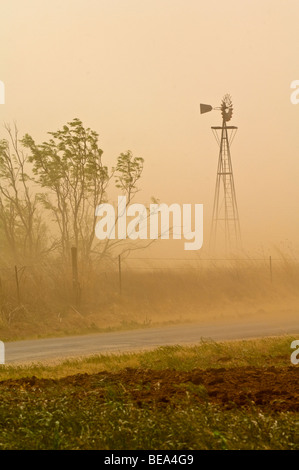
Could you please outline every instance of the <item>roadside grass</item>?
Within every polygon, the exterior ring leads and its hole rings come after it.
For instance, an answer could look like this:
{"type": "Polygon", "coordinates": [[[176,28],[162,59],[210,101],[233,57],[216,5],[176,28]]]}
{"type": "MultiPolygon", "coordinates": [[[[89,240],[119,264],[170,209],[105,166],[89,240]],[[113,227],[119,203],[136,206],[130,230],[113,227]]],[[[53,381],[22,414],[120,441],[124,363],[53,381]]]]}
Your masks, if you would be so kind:
{"type": "Polygon", "coordinates": [[[80,373],[86,373],[91,374],[103,371],[112,372],[117,372],[127,367],[136,368],[144,368],[159,370],[170,368],[178,370],[188,371],[197,368],[221,368],[250,366],[261,367],[278,367],[291,365],[290,359],[291,351],[290,346],[292,341],[299,338],[292,336],[283,336],[246,340],[217,342],[210,340],[203,340],[196,346],[164,346],[148,351],[117,354],[102,354],[40,363],[22,364],[17,365],[11,364],[0,365],[0,380],[14,379],[33,376],[40,378],[59,378],[80,373]]]}

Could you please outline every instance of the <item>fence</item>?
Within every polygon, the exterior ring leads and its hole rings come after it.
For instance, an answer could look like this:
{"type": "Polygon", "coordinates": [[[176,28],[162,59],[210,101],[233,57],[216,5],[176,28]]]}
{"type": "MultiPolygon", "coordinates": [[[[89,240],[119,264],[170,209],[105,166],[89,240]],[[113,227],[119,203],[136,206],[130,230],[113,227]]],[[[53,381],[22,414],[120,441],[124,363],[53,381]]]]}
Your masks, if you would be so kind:
{"type": "Polygon", "coordinates": [[[296,258],[274,257],[270,256],[250,258],[196,258],[160,257],[125,257],[119,256],[111,262],[105,264],[82,265],[78,262],[77,251],[73,247],[69,263],[57,262],[0,267],[0,326],[12,323],[20,325],[45,324],[44,328],[48,329],[48,319],[55,319],[56,323],[65,325],[65,318],[70,318],[73,323],[83,323],[89,315],[99,318],[103,324],[132,316],[148,318],[166,313],[170,320],[174,312],[195,311],[194,315],[204,311],[210,312],[212,304],[219,311],[235,302],[244,305],[260,308],[264,301],[276,305],[279,301],[287,308],[286,299],[291,309],[298,304],[299,264],[296,258]]]}
{"type": "MultiPolygon", "coordinates": [[[[179,271],[201,271],[205,269],[213,269],[229,267],[242,268],[255,264],[263,267],[267,273],[270,283],[273,283],[275,279],[275,270],[278,265],[294,263],[297,267],[297,259],[273,258],[272,256],[261,258],[180,258],[154,257],[150,258],[146,257],[123,258],[119,255],[115,263],[111,265],[110,269],[102,270],[98,270],[104,277],[104,283],[109,277],[113,276],[118,285],[118,290],[121,295],[123,288],[123,283],[124,279],[128,273],[136,272],[179,271]]],[[[28,275],[25,283],[24,279],[28,273],[35,273],[34,280],[37,291],[45,286],[39,284],[42,278],[54,279],[58,272],[64,276],[63,289],[66,295],[69,295],[71,303],[75,306],[80,306],[82,287],[82,274],[78,265],[77,250],[73,247],[71,253],[71,262],[70,266],[65,266],[63,262],[53,263],[45,263],[19,266],[5,267],[0,267],[0,297],[2,296],[5,285],[9,286],[9,290],[15,292],[14,299],[18,306],[22,304],[24,291],[28,282],[28,275]]]]}

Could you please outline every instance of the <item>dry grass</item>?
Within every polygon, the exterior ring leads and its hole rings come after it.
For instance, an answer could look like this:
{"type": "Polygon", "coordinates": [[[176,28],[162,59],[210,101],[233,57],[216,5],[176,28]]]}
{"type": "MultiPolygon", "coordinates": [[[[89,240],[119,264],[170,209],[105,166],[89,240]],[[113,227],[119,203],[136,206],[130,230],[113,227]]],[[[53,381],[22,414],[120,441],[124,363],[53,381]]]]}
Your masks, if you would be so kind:
{"type": "Polygon", "coordinates": [[[179,264],[173,268],[157,269],[127,269],[124,262],[122,277],[122,293],[119,292],[119,280],[117,271],[105,271],[94,268],[84,272],[80,270],[81,299],[80,305],[73,308],[72,286],[70,269],[61,265],[50,265],[27,267],[19,271],[20,285],[20,306],[18,302],[13,268],[7,269],[2,276],[2,285],[0,295],[0,338],[5,341],[23,338],[32,338],[106,331],[117,329],[128,329],[183,322],[230,320],[266,315],[265,316],[297,311],[299,303],[299,265],[294,261],[283,259],[273,262],[273,279],[271,283],[268,261],[260,262],[245,260],[221,264],[200,262],[191,265],[179,264]]]}
{"type": "Polygon", "coordinates": [[[56,379],[81,373],[95,374],[104,371],[115,373],[128,368],[135,368],[159,370],[168,369],[183,371],[190,371],[195,368],[205,369],[212,368],[230,368],[251,366],[259,368],[268,367],[287,367],[291,365],[290,359],[291,351],[290,346],[295,337],[291,336],[278,337],[247,340],[217,342],[209,341],[201,341],[197,346],[166,346],[157,348],[151,351],[125,353],[119,354],[100,354],[76,358],[51,360],[40,363],[24,364],[18,365],[10,364],[0,365],[0,380],[15,379],[34,376],[38,378],[51,378],[56,379]]]}

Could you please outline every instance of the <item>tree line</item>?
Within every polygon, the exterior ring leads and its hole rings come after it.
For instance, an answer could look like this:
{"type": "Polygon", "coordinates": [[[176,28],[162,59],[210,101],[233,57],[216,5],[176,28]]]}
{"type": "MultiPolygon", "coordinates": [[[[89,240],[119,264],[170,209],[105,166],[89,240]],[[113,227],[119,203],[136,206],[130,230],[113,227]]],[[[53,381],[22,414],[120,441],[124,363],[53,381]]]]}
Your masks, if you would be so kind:
{"type": "Polygon", "coordinates": [[[111,257],[117,244],[123,243],[123,251],[127,249],[126,240],[98,240],[95,236],[96,217],[95,212],[96,206],[107,201],[107,190],[113,185],[126,197],[128,205],[138,190],[138,183],[142,174],[144,162],[143,157],[135,157],[130,150],[120,154],[111,169],[104,163],[103,152],[99,145],[99,133],[89,128],[85,128],[81,120],[76,118],[57,131],[49,133],[49,140],[38,144],[29,133],[19,139],[18,127],[5,124],[5,138],[0,140],[0,233],[2,248],[0,257],[2,262],[11,262],[15,264],[24,264],[60,256],[67,263],[70,259],[71,247],[76,245],[80,260],[87,263],[94,259],[101,259],[111,257]]]}

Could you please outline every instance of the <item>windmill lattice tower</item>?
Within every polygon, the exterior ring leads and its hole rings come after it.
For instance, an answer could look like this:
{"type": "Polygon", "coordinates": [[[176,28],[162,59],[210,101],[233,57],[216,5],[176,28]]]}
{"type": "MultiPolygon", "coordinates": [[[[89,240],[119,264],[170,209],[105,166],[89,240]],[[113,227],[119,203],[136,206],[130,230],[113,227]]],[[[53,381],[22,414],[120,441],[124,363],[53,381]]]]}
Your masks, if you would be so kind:
{"type": "Polygon", "coordinates": [[[222,118],[222,126],[213,126],[212,130],[219,145],[219,153],[215,191],[213,209],[210,239],[210,250],[214,253],[221,236],[224,241],[226,254],[228,255],[242,248],[240,224],[236,196],[230,148],[238,127],[226,125],[231,118],[233,111],[232,101],[230,95],[226,94],[223,99],[219,108],[213,108],[213,106],[201,104],[200,111],[202,114],[215,109],[221,110],[222,118]]]}

